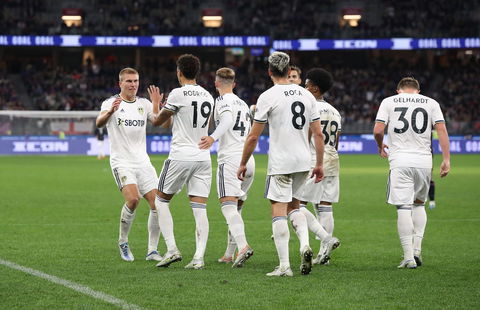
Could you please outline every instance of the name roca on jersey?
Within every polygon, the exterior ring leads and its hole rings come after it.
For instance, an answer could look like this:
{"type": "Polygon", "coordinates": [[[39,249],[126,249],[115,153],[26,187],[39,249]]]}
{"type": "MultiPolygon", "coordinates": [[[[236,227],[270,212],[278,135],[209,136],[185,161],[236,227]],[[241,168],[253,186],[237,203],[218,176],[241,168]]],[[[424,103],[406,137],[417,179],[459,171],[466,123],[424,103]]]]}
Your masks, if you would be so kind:
{"type": "Polygon", "coordinates": [[[125,119],[117,118],[117,126],[132,127],[143,127],[145,124],[145,120],[139,120],[125,119]]]}

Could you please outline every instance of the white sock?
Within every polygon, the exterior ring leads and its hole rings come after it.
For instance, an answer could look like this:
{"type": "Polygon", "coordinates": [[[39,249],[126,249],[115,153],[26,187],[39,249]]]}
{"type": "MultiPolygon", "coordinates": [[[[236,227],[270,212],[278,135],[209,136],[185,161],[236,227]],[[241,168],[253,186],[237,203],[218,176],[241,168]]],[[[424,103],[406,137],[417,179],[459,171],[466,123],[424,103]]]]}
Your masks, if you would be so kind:
{"type": "Polygon", "coordinates": [[[128,205],[124,204],[121,211],[120,223],[119,236],[119,244],[123,243],[128,242],[128,235],[131,228],[132,223],[135,217],[135,211],[130,210],[127,206],[128,205]]]}
{"type": "Polygon", "coordinates": [[[290,268],[289,257],[289,244],[288,244],[290,237],[290,233],[288,228],[287,217],[285,216],[272,217],[272,230],[274,237],[274,241],[279,259],[280,264],[280,268],[290,268]]]}
{"type": "Polygon", "coordinates": [[[158,244],[160,236],[160,230],[157,213],[157,210],[154,210],[150,209],[150,211],[148,219],[148,230],[149,234],[148,239],[148,253],[152,252],[153,251],[157,251],[158,247],[158,244]]]}
{"type": "Polygon", "coordinates": [[[403,249],[404,255],[405,260],[414,260],[413,253],[413,241],[414,225],[413,225],[411,205],[404,205],[397,208],[397,216],[398,214],[397,222],[397,226],[400,242],[403,249]]]}
{"type": "Polygon", "coordinates": [[[233,259],[233,256],[237,247],[237,244],[236,244],[234,239],[230,232],[230,230],[228,230],[227,243],[227,247],[225,252],[224,257],[232,257],[233,259]]]}
{"type": "Polygon", "coordinates": [[[421,252],[422,242],[424,234],[427,221],[427,217],[424,205],[414,205],[412,211],[412,217],[414,229],[413,243],[414,255],[418,256],[421,252]]]}
{"type": "Polygon", "coordinates": [[[240,214],[237,210],[237,203],[231,201],[227,201],[222,203],[221,209],[229,227],[229,230],[235,241],[240,252],[243,248],[247,246],[246,236],[245,235],[244,224],[243,220],[240,214]]]}
{"type": "Polygon", "coordinates": [[[334,229],[334,225],[333,210],[331,205],[327,205],[317,204],[315,206],[318,219],[319,222],[325,230],[331,237],[334,229]]]}
{"type": "Polygon", "coordinates": [[[292,211],[288,214],[288,218],[289,218],[295,231],[300,242],[300,250],[302,250],[305,246],[309,246],[309,242],[308,227],[307,220],[305,216],[301,211],[297,209],[292,211]]]}
{"type": "Polygon", "coordinates": [[[316,217],[305,207],[302,207],[302,205],[299,206],[301,206],[299,210],[305,217],[307,221],[308,227],[308,229],[312,232],[322,241],[328,239],[329,235],[326,231],[320,224],[316,217]]]}
{"type": "Polygon", "coordinates": [[[173,220],[169,208],[169,201],[164,199],[157,196],[155,201],[155,205],[157,210],[157,214],[159,226],[160,230],[164,237],[168,252],[174,252],[178,250],[176,245],[173,228],[173,220]]]}
{"type": "Polygon", "coordinates": [[[206,204],[194,202],[190,202],[195,220],[196,224],[196,251],[193,258],[199,260],[203,260],[206,248],[208,238],[209,230],[209,224],[207,216],[206,208],[206,204]]]}

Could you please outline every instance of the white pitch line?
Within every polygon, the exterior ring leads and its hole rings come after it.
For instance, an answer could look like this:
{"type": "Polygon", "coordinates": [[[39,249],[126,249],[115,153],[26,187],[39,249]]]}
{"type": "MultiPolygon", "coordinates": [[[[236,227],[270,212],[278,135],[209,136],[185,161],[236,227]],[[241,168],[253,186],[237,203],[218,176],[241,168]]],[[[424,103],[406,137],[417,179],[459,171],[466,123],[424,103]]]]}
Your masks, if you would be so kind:
{"type": "Polygon", "coordinates": [[[102,292],[96,291],[86,286],[69,281],[52,275],[47,274],[37,270],[22,266],[12,262],[4,260],[0,258],[0,264],[13,269],[18,270],[23,272],[49,281],[63,286],[71,289],[83,294],[88,295],[96,299],[101,300],[119,307],[119,308],[129,310],[142,310],[142,308],[134,304],[130,304],[123,300],[110,295],[106,294],[102,292]]]}

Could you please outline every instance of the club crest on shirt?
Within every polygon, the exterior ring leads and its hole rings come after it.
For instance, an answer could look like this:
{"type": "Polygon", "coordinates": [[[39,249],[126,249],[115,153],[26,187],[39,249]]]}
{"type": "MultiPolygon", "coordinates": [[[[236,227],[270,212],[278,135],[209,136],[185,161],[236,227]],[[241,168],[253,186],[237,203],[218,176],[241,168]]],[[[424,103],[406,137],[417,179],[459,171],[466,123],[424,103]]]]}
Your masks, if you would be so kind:
{"type": "Polygon", "coordinates": [[[121,178],[121,182],[124,183],[125,183],[126,179],[127,181],[127,176],[122,176],[121,178]]]}
{"type": "Polygon", "coordinates": [[[138,111],[140,115],[143,115],[144,113],[144,108],[142,107],[138,107],[138,111]]]}

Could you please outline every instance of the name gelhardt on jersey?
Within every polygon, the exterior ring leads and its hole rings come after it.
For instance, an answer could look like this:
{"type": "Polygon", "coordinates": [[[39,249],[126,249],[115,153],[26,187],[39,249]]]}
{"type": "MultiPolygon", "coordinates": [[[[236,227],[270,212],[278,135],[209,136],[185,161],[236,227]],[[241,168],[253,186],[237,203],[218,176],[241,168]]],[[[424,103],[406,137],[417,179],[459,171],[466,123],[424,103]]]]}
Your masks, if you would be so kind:
{"type": "Polygon", "coordinates": [[[214,100],[210,93],[200,86],[187,84],[181,87],[173,89],[169,95],[166,104],[164,108],[173,112],[172,138],[169,159],[184,161],[210,161],[210,150],[202,150],[198,148],[198,141],[204,136],[208,135],[208,126],[211,113],[213,109],[214,100]]]}
{"type": "MultiPolygon", "coordinates": [[[[123,167],[131,168],[147,166],[151,165],[146,149],[146,126],[147,120],[153,117],[153,105],[147,98],[136,97],[135,101],[131,102],[126,101],[122,101],[117,109],[108,120],[106,126],[108,130],[110,145],[110,163],[112,168],[123,167]]],[[[111,107],[114,100],[120,96],[116,95],[105,100],[102,104],[101,111],[108,111],[111,107]]]]}
{"type": "Polygon", "coordinates": [[[384,99],[380,105],[375,122],[381,122],[388,124],[389,156],[390,168],[405,167],[427,168],[432,169],[431,134],[433,125],[445,122],[440,106],[434,99],[418,94],[401,93],[384,99]]]}
{"type": "Polygon", "coordinates": [[[215,102],[214,117],[217,126],[219,123],[219,118],[222,113],[231,113],[235,124],[228,131],[219,138],[218,162],[220,163],[233,160],[240,162],[245,140],[251,129],[251,117],[250,110],[247,104],[236,95],[232,93],[229,93],[217,98],[215,102]]]}

